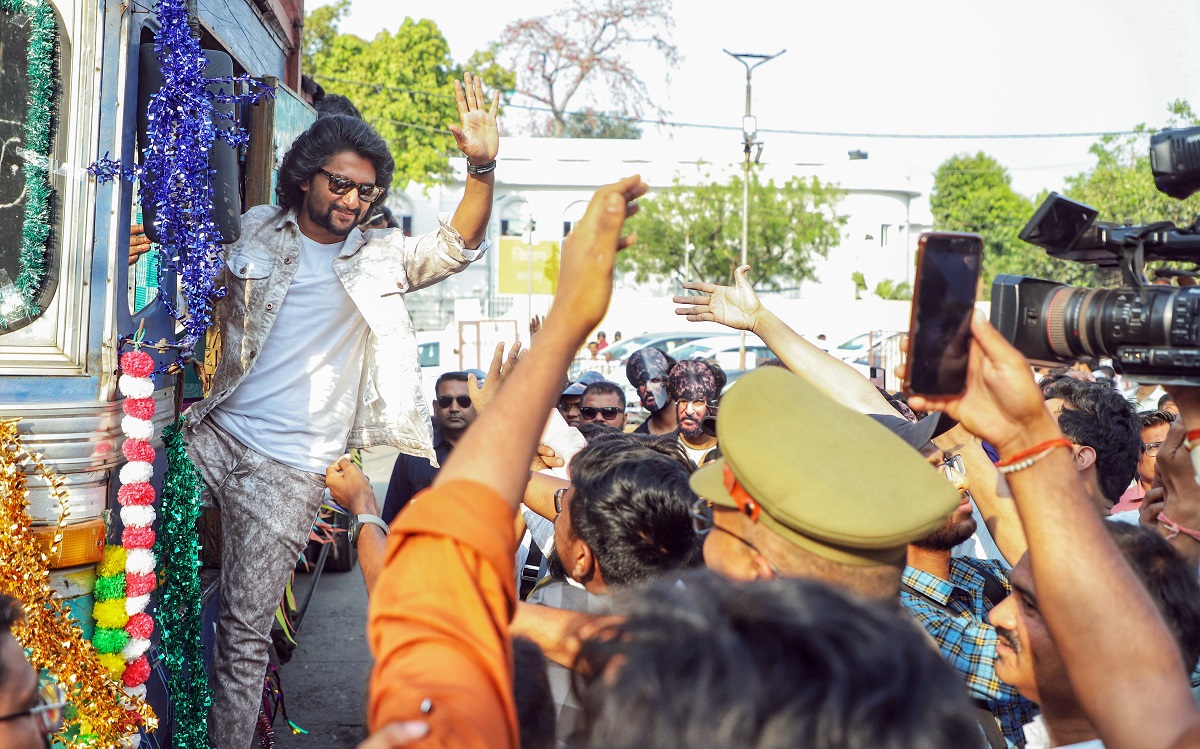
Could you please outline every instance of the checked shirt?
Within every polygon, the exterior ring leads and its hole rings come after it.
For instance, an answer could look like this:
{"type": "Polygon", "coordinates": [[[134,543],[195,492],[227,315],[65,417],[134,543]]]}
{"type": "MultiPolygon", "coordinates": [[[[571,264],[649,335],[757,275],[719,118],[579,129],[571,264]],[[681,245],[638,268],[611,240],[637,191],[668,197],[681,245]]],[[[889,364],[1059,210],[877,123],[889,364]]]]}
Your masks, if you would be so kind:
{"type": "Polygon", "coordinates": [[[947,581],[911,567],[906,567],[902,577],[901,602],[938,644],[944,658],[964,678],[970,697],[986,701],[999,723],[1006,739],[1011,746],[1024,747],[1022,727],[1038,714],[1037,705],[1019,695],[1014,688],[1000,681],[995,673],[993,665],[997,633],[986,617],[993,605],[984,594],[987,573],[1003,587],[1005,594],[1011,593],[1007,566],[1000,561],[955,557],[950,560],[951,581],[947,581]]]}

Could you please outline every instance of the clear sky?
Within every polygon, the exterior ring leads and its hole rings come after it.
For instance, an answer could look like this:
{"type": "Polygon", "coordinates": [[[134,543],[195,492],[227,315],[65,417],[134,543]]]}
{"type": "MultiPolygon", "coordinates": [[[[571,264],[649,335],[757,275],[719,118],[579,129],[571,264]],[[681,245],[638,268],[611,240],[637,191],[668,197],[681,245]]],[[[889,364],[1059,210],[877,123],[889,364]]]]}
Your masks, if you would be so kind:
{"type": "MultiPolygon", "coordinates": [[[[713,0],[675,0],[673,39],[684,59],[669,77],[660,59],[636,57],[652,92],[673,121],[740,126],[744,100],[745,70],[721,50],[767,53],[788,52],[755,71],[753,106],[760,128],[853,133],[945,134],[1063,133],[1130,130],[1135,124],[1164,125],[1169,101],[1184,97],[1200,108],[1200,2],[1187,0],[882,0],[717,2],[713,0]]],[[[1059,189],[1064,176],[1085,170],[1093,162],[1086,149],[1096,138],[1005,140],[905,140],[858,137],[818,138],[764,132],[764,161],[824,162],[843,159],[848,149],[868,150],[871,159],[924,180],[950,154],[985,150],[1010,169],[1016,189],[1031,196],[1043,188],[1059,189]]],[[[560,0],[523,0],[514,3],[431,0],[353,0],[352,13],[340,29],[369,39],[382,29],[395,30],[406,16],[435,20],[448,40],[455,60],[463,61],[496,38],[508,22],[549,12],[567,4],[560,0]]],[[[728,142],[730,162],[740,158],[740,133],[650,126],[645,133],[715,145],[728,142]]],[[[572,109],[593,103],[579,96],[572,109]]],[[[327,3],[309,0],[308,9],[327,3]]]]}

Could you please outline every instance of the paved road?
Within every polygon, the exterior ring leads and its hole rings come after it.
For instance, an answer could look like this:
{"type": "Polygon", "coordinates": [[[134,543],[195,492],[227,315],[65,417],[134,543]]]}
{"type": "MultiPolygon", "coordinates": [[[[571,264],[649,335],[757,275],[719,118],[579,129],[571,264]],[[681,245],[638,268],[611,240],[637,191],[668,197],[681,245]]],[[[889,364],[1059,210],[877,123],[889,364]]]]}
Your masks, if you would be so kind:
{"type": "MultiPolygon", "coordinates": [[[[292,659],[280,669],[288,715],[293,722],[308,731],[307,735],[293,734],[281,718],[275,722],[278,749],[353,749],[365,736],[365,697],[372,660],[365,637],[367,596],[360,571],[357,567],[346,573],[323,573],[301,627],[292,659]]],[[[364,468],[375,487],[377,497],[382,500],[397,451],[386,448],[374,448],[364,453],[364,468]]],[[[294,591],[299,599],[311,586],[311,575],[297,573],[294,591]]]]}

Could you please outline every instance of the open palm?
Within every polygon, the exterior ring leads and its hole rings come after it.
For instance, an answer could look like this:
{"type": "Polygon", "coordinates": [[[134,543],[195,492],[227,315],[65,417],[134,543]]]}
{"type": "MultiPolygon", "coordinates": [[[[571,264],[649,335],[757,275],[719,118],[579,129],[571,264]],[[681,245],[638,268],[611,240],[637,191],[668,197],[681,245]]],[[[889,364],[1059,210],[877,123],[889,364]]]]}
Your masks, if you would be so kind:
{"type": "Polygon", "coordinates": [[[706,296],[673,296],[673,303],[689,306],[677,308],[676,314],[686,316],[690,322],[716,322],[734,329],[752,331],[762,310],[761,302],[747,277],[749,266],[740,266],[735,273],[735,285],[731,287],[701,282],[689,282],[682,284],[686,290],[702,292],[706,296]]]}
{"type": "Polygon", "coordinates": [[[498,97],[494,95],[490,108],[486,104],[483,92],[481,79],[467,71],[463,82],[455,81],[455,95],[460,118],[460,126],[449,126],[459,148],[472,164],[482,165],[494,160],[498,152],[498,128],[497,123],[498,97]]]}

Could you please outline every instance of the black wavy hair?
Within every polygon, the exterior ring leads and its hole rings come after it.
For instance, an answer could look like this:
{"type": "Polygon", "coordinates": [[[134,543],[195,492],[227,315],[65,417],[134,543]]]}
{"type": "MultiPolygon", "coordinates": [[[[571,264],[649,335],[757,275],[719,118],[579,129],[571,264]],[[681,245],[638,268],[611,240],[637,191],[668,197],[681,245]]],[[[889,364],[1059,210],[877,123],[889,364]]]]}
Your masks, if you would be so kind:
{"type": "Polygon", "coordinates": [[[737,584],[708,571],[700,570],[619,594],[617,612],[625,615],[582,643],[572,682],[583,712],[580,730],[569,744],[572,749],[673,749],[719,747],[770,749],[817,747],[824,749],[959,749],[981,745],[980,734],[959,679],[918,629],[899,615],[894,604],[870,602],[813,580],[789,579],[737,584]]]}
{"type": "Polygon", "coordinates": [[[1200,586],[1195,573],[1169,543],[1159,535],[1143,527],[1121,522],[1104,523],[1110,535],[1151,597],[1180,648],[1186,670],[1190,673],[1200,660],[1200,586]]]}
{"type": "Polygon", "coordinates": [[[571,460],[571,477],[575,490],[570,507],[570,522],[573,533],[591,549],[606,584],[616,587],[637,584],[685,567],[690,561],[698,544],[691,517],[691,505],[695,497],[688,484],[689,474],[676,460],[625,439],[601,439],[590,443],[571,460]]]}
{"type": "Polygon", "coordinates": [[[1176,414],[1167,411],[1157,410],[1140,413],[1138,416],[1141,430],[1143,430],[1158,426],[1169,425],[1176,421],[1176,414]]]}
{"type": "Polygon", "coordinates": [[[378,205],[384,201],[393,176],[395,164],[387,144],[370,125],[359,119],[343,114],[320,118],[297,138],[281,162],[276,190],[280,207],[286,208],[302,206],[304,192],[300,187],[301,183],[311,178],[339,152],[352,152],[372,163],[376,172],[375,185],[386,189],[374,203],[378,205]]]}
{"type": "Polygon", "coordinates": [[[1118,501],[1134,477],[1142,453],[1141,428],[1134,406],[1111,387],[1102,383],[1094,383],[1066,376],[1041,382],[1043,394],[1046,399],[1062,398],[1066,405],[1059,417],[1058,423],[1064,434],[1078,445],[1092,447],[1096,453],[1096,470],[1102,494],[1114,504],[1118,501]]]}

